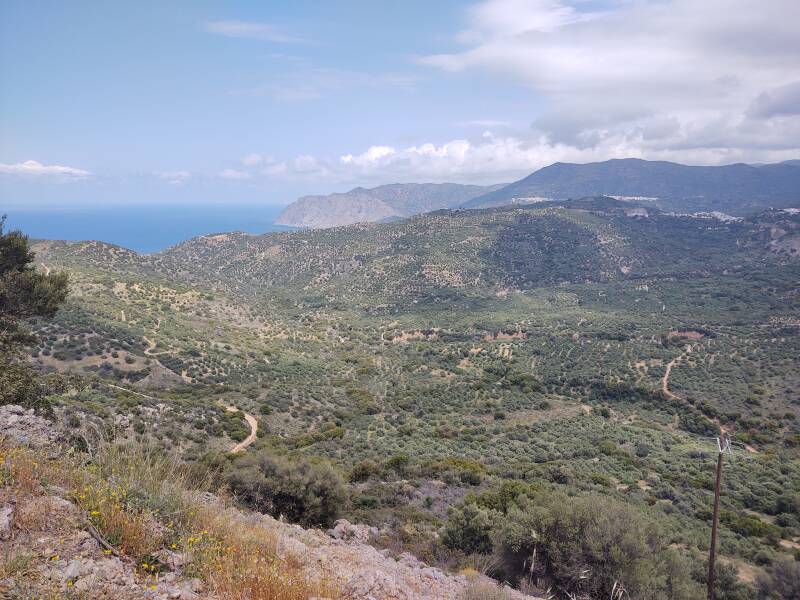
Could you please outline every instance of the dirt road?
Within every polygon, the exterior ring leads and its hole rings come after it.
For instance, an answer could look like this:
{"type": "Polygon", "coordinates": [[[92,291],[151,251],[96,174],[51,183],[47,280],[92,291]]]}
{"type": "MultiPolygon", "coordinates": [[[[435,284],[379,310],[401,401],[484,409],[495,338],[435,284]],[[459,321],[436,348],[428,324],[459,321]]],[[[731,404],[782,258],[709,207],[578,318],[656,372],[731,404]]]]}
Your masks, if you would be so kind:
{"type": "Polygon", "coordinates": [[[229,405],[225,407],[228,412],[242,412],[244,417],[250,428],[250,434],[241,442],[233,446],[230,452],[235,454],[241,452],[253,443],[257,437],[258,423],[256,419],[251,415],[233,406],[229,405]]]}
{"type": "Polygon", "coordinates": [[[671,373],[672,368],[679,362],[683,355],[680,355],[669,362],[666,368],[662,381],[662,391],[668,398],[673,399],[680,399],[679,397],[670,391],[668,386],[669,382],[669,378],[671,373]]]}
{"type": "MultiPolygon", "coordinates": [[[[225,405],[225,409],[229,412],[242,412],[244,417],[250,428],[250,434],[241,442],[234,445],[229,452],[233,453],[238,453],[244,450],[256,440],[258,428],[258,423],[255,417],[231,405],[225,405]]],[[[160,402],[164,402],[153,396],[149,395],[127,388],[109,383],[104,384],[109,387],[127,392],[148,399],[160,402]]]]}
{"type": "MultiPolygon", "coordinates": [[[[662,381],[662,392],[669,398],[675,400],[682,400],[680,397],[670,391],[668,386],[669,382],[669,378],[673,367],[678,364],[685,354],[681,354],[681,355],[673,359],[668,363],[662,381]]],[[[718,419],[712,419],[705,417],[711,422],[718,427],[723,435],[728,435],[728,430],[724,425],[720,424],[718,419]]],[[[747,451],[754,454],[758,452],[754,447],[748,444],[742,444],[747,451]]]]}

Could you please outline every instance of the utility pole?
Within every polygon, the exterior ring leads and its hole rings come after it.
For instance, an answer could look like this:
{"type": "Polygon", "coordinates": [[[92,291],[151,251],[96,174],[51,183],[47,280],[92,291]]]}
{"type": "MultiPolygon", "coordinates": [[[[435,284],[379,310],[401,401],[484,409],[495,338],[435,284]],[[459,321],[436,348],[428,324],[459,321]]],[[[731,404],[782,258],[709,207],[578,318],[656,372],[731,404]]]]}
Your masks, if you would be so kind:
{"type": "Polygon", "coordinates": [[[732,455],[731,443],[730,439],[725,437],[720,438],[716,438],[718,449],[714,495],[711,540],[709,553],[707,582],[708,588],[707,596],[708,600],[715,600],[715,581],[716,577],[715,564],[718,519],[720,496],[720,488],[723,460],[723,456],[726,451],[732,455]]]}

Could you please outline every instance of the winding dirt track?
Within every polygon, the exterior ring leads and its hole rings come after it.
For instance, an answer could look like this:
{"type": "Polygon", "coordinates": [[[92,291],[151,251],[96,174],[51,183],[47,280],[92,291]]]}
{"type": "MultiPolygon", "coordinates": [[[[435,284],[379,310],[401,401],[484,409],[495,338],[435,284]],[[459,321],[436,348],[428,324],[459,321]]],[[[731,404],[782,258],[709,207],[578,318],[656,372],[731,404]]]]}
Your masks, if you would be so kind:
{"type": "MultiPolygon", "coordinates": [[[[148,347],[144,349],[144,354],[148,356],[155,356],[174,353],[174,350],[167,350],[156,352],[154,351],[157,346],[157,341],[156,341],[145,336],[142,338],[148,343],[148,347]]],[[[157,319],[155,327],[153,333],[157,333],[160,329],[161,319],[157,319]]]]}
{"type": "MultiPolygon", "coordinates": [[[[249,435],[241,442],[233,446],[229,453],[238,453],[244,450],[256,440],[258,428],[258,423],[256,419],[248,413],[241,411],[251,430],[249,435]]],[[[149,395],[127,388],[109,383],[105,383],[109,387],[117,389],[148,399],[160,402],[164,402],[153,396],[149,395]]],[[[240,409],[230,405],[225,405],[226,410],[230,412],[240,412],[240,409]]]]}
{"type": "MultiPolygon", "coordinates": [[[[670,391],[668,385],[670,376],[673,366],[677,365],[685,354],[682,354],[671,360],[667,365],[662,381],[662,391],[668,398],[676,400],[681,400],[683,399],[670,391]]],[[[720,428],[721,433],[724,435],[728,435],[728,430],[724,425],[720,424],[718,419],[710,419],[706,418],[720,428]]],[[[758,452],[754,447],[748,444],[742,444],[747,451],[754,454],[758,452]]]]}
{"type": "Polygon", "coordinates": [[[161,400],[155,397],[124,387],[109,383],[105,383],[106,386],[117,389],[148,399],[161,402],[161,400]]]}
{"type": "Polygon", "coordinates": [[[681,359],[683,355],[680,355],[669,362],[666,368],[662,381],[662,391],[668,398],[673,399],[681,399],[669,390],[668,384],[671,371],[674,365],[681,359]]]}
{"type": "Polygon", "coordinates": [[[144,349],[144,354],[148,356],[157,356],[165,354],[169,354],[174,351],[168,350],[160,351],[156,352],[154,351],[157,345],[156,341],[144,336],[143,335],[143,339],[148,343],[148,347],[144,349]]]}
{"type": "Polygon", "coordinates": [[[229,452],[234,454],[242,451],[252,444],[255,440],[257,436],[258,424],[257,420],[251,415],[233,406],[225,406],[226,410],[230,412],[242,412],[245,419],[250,427],[250,434],[241,442],[233,446],[233,447],[229,452]]]}

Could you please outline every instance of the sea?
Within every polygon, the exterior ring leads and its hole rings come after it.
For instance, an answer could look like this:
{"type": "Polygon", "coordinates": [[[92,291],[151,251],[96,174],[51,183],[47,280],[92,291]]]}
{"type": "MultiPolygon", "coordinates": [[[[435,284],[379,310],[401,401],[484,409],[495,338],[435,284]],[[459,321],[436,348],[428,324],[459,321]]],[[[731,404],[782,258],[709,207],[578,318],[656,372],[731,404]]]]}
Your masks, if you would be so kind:
{"type": "Polygon", "coordinates": [[[258,234],[267,232],[292,230],[293,228],[274,225],[274,221],[282,210],[281,206],[230,205],[228,204],[195,206],[179,205],[151,205],[103,207],[11,208],[5,209],[0,205],[0,215],[7,215],[5,230],[19,229],[33,239],[51,239],[75,241],[98,240],[114,244],[142,253],[155,253],[188,239],[200,235],[236,231],[258,234]]]}

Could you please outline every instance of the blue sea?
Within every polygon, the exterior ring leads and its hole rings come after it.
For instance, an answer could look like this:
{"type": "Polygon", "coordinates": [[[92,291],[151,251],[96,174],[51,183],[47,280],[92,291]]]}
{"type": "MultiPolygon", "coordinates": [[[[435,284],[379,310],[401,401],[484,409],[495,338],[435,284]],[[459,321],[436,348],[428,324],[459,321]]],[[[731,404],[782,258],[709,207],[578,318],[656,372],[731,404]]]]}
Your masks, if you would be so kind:
{"type": "Polygon", "coordinates": [[[154,253],[195,236],[213,233],[240,231],[257,234],[273,231],[284,231],[293,229],[272,224],[283,207],[246,205],[164,206],[141,205],[135,206],[64,208],[0,208],[0,215],[7,214],[6,229],[20,229],[32,238],[78,241],[87,240],[98,240],[115,244],[142,253],[154,253]]]}

